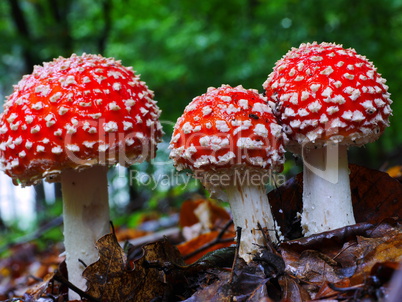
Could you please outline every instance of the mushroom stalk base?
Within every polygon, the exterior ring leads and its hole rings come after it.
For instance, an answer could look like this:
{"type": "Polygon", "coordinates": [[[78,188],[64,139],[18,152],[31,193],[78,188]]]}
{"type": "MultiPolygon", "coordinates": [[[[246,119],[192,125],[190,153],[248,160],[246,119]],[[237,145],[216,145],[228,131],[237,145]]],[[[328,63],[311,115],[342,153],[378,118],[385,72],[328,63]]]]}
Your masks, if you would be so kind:
{"type": "Polygon", "coordinates": [[[226,188],[227,197],[230,204],[233,219],[235,227],[241,227],[241,239],[239,252],[239,256],[245,260],[248,264],[253,258],[253,255],[260,250],[259,246],[263,246],[265,243],[264,237],[258,226],[259,223],[262,228],[267,228],[271,241],[275,243],[277,242],[276,235],[276,227],[269,203],[265,187],[264,185],[255,186],[234,184],[226,188]]]}
{"type": "Polygon", "coordinates": [[[303,155],[304,168],[303,171],[303,210],[301,218],[301,223],[305,236],[323,232],[339,228],[356,223],[354,218],[350,187],[349,172],[347,154],[347,146],[328,144],[328,146],[321,148],[304,150],[303,155]]]}
{"type": "MultiPolygon", "coordinates": [[[[69,281],[82,290],[86,291],[86,280],[82,277],[82,273],[85,267],[80,260],[88,266],[98,260],[98,252],[95,246],[96,241],[104,235],[110,232],[110,227],[107,180],[107,167],[98,166],[84,170],[80,172],[73,170],[63,172],[61,178],[63,202],[64,236],[64,242],[66,254],[66,259],[69,281]]],[[[69,300],[80,299],[79,295],[70,290],[69,295],[69,300]]]]}

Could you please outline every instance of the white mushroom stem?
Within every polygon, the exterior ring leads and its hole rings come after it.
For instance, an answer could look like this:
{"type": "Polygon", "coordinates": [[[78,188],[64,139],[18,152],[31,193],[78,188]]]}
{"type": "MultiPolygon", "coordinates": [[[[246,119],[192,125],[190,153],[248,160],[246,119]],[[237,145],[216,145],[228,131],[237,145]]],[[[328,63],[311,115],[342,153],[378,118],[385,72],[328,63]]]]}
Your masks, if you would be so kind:
{"type": "Polygon", "coordinates": [[[303,211],[301,217],[301,223],[303,232],[306,236],[343,227],[347,225],[356,224],[353,212],[349,175],[347,152],[347,146],[332,144],[328,144],[328,147],[304,149],[303,156],[304,167],[303,174],[303,211]]]}
{"type": "MultiPolygon", "coordinates": [[[[96,241],[104,235],[110,232],[110,228],[107,179],[107,167],[97,166],[79,172],[74,170],[70,170],[62,172],[61,179],[63,203],[64,235],[64,240],[66,255],[66,261],[69,279],[72,284],[85,291],[86,289],[86,280],[82,277],[82,273],[85,267],[80,260],[88,266],[98,260],[98,252],[95,246],[96,241]]],[[[70,290],[69,293],[69,300],[80,299],[79,295],[70,290]]]]}
{"type": "Polygon", "coordinates": [[[276,227],[268,199],[265,187],[263,184],[259,185],[241,184],[233,184],[226,187],[226,193],[231,209],[232,216],[235,227],[241,227],[241,239],[239,252],[239,256],[245,260],[248,264],[253,258],[253,254],[257,253],[265,243],[263,235],[257,224],[267,229],[271,240],[275,243],[277,242],[276,235],[276,227]]]}

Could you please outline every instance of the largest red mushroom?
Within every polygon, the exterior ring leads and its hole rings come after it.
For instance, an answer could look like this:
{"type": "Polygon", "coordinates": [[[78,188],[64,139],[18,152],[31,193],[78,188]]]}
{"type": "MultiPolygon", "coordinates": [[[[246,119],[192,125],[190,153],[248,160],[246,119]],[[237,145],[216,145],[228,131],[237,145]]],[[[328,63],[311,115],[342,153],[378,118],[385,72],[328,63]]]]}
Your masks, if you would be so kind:
{"type": "Polygon", "coordinates": [[[303,44],[289,51],[276,65],[264,85],[267,96],[274,105],[276,113],[289,139],[287,146],[290,150],[303,155],[304,166],[303,191],[303,209],[301,222],[304,233],[308,235],[338,228],[355,223],[351,197],[347,152],[348,146],[359,146],[375,141],[389,124],[388,119],[391,113],[391,102],[387,85],[372,63],[352,49],[345,49],[340,45],[329,43],[303,44]]]}
{"type": "MultiPolygon", "coordinates": [[[[118,163],[125,166],[152,158],[162,134],[159,118],[160,112],[153,98],[153,93],[129,67],[125,67],[118,61],[100,56],[85,54],[81,56],[73,55],[69,58],[59,58],[42,66],[35,66],[32,74],[25,76],[14,88],[14,92],[8,97],[4,107],[4,112],[0,117],[0,166],[13,180],[15,184],[25,186],[37,184],[43,178],[50,182],[62,182],[64,228],[64,239],[69,280],[78,287],[85,290],[85,281],[82,277],[83,266],[80,261],[88,265],[96,261],[98,256],[94,243],[98,238],[109,232],[109,214],[107,180],[107,167],[118,163]]],[[[79,297],[70,293],[70,299],[79,297]]]]}

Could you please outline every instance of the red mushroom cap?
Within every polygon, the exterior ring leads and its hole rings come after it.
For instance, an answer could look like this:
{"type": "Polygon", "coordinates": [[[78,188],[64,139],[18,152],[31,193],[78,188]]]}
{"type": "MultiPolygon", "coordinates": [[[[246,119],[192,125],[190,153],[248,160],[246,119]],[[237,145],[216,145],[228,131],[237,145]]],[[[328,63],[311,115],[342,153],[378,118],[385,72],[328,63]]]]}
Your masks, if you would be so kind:
{"type": "Polygon", "coordinates": [[[96,165],[111,165],[117,163],[125,165],[151,158],[162,135],[159,119],[160,111],[153,99],[153,93],[134,73],[131,68],[122,66],[120,61],[96,55],[85,54],[81,56],[73,55],[69,58],[59,58],[42,66],[35,66],[32,74],[26,76],[14,87],[14,91],[8,98],[4,106],[4,112],[0,117],[0,166],[10,177],[24,185],[31,185],[44,178],[49,181],[57,181],[61,170],[68,168],[80,169],[96,165]]]}
{"type": "Polygon", "coordinates": [[[173,160],[178,170],[188,168],[194,170],[215,170],[237,166],[270,169],[282,171],[284,149],[283,148],[283,137],[281,128],[278,124],[265,98],[256,91],[238,86],[233,88],[227,84],[217,88],[209,88],[206,93],[193,99],[175,125],[170,146],[171,151],[170,156],[173,160]]]}
{"type": "Polygon", "coordinates": [[[378,138],[389,124],[388,119],[391,113],[390,105],[392,102],[385,82],[372,63],[352,49],[345,49],[340,45],[329,43],[301,44],[299,48],[292,48],[276,65],[263,86],[270,101],[274,102],[275,112],[283,126],[289,140],[288,146],[298,149],[298,145],[309,143],[325,145],[327,141],[344,144],[360,145],[374,141],[378,138]]]}

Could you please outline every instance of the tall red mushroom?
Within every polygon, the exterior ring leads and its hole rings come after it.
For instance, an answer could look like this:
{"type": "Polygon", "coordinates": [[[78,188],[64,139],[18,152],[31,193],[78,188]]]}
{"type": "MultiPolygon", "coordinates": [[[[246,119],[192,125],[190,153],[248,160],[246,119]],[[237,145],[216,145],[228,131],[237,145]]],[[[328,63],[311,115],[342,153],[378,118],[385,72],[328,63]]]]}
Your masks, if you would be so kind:
{"type": "Polygon", "coordinates": [[[248,262],[252,260],[253,254],[259,250],[258,244],[263,244],[263,234],[258,228],[258,224],[267,229],[271,240],[276,242],[276,227],[267,196],[265,185],[270,176],[270,170],[281,171],[284,159],[284,153],[281,128],[277,123],[265,98],[255,90],[242,88],[242,86],[232,87],[228,85],[223,85],[218,88],[209,88],[207,93],[195,98],[186,108],[182,116],[177,120],[169,147],[171,151],[170,156],[178,170],[190,169],[208,190],[217,197],[230,203],[234,224],[242,229],[239,255],[248,262]]]}
{"type": "MultiPolygon", "coordinates": [[[[14,92],[8,97],[4,107],[4,112],[0,117],[0,165],[2,170],[13,179],[14,183],[24,186],[34,185],[44,178],[50,182],[62,182],[64,229],[64,239],[69,280],[81,289],[85,289],[85,281],[81,275],[83,267],[79,260],[88,265],[96,261],[98,255],[94,243],[100,237],[109,232],[109,223],[107,177],[107,167],[118,163],[125,166],[152,158],[162,134],[159,118],[160,112],[153,98],[153,93],[134,73],[130,67],[124,67],[119,61],[97,55],[85,54],[81,56],[73,55],[69,58],[59,58],[42,66],[35,66],[32,74],[25,76],[14,88],[14,92]]],[[[79,297],[71,295],[70,299],[79,297]]]]}
{"type": "Polygon", "coordinates": [[[274,104],[275,112],[289,140],[287,146],[292,151],[303,155],[304,166],[302,227],[306,235],[334,229],[355,223],[351,197],[347,153],[348,146],[359,146],[375,141],[389,124],[390,108],[391,101],[385,79],[381,77],[372,63],[352,49],[345,49],[340,45],[329,43],[307,43],[289,51],[276,65],[263,86],[269,99],[274,104]]]}

